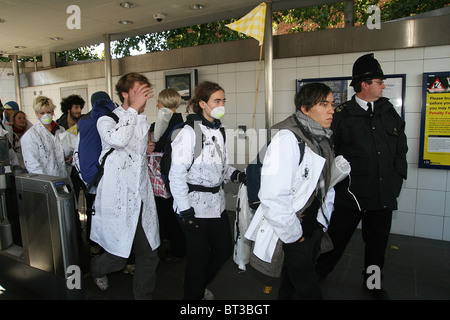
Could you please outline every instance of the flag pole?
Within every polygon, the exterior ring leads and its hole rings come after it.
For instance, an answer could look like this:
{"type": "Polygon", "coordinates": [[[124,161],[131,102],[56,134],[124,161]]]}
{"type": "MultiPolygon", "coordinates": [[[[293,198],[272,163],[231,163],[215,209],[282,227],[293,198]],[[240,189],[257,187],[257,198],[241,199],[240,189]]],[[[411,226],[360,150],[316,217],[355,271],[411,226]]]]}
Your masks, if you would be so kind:
{"type": "MultiPolygon", "coordinates": [[[[262,61],[263,43],[260,47],[259,61],[258,70],[257,82],[256,89],[255,102],[252,121],[252,127],[250,128],[254,129],[257,104],[259,88],[260,77],[262,61]]],[[[251,145],[252,133],[249,138],[249,152],[247,152],[247,158],[246,165],[247,167],[249,163],[250,147],[251,145]]]]}

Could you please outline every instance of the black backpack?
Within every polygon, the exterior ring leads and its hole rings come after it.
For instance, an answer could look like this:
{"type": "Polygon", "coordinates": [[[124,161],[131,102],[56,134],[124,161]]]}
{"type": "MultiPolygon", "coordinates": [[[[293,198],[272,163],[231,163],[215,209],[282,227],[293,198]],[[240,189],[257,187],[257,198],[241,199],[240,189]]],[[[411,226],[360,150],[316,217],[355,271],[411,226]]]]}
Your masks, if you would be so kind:
{"type": "MultiPolygon", "coordinates": [[[[166,190],[170,192],[170,188],[169,173],[171,165],[172,159],[172,149],[171,144],[174,139],[181,129],[186,125],[190,126],[195,130],[195,121],[190,120],[190,121],[183,122],[176,125],[172,130],[168,136],[165,145],[162,157],[160,162],[161,174],[165,184],[166,190]]],[[[203,147],[205,139],[203,132],[201,137],[196,137],[196,141],[194,151],[194,156],[191,165],[191,167],[197,157],[201,154],[203,147]],[[201,143],[199,143],[199,139],[201,139],[201,143]]],[[[223,136],[225,141],[226,137],[224,128],[219,128],[223,136]]]]}
{"type": "MultiPolygon", "coordinates": [[[[266,150],[267,151],[268,143],[258,154],[255,160],[248,165],[246,169],[246,177],[247,195],[250,208],[254,210],[258,208],[260,204],[260,200],[258,194],[260,189],[261,177],[261,172],[266,150]]],[[[297,138],[298,144],[300,150],[300,154],[299,165],[303,157],[305,148],[305,142],[301,137],[294,133],[295,137],[297,138]]]]}

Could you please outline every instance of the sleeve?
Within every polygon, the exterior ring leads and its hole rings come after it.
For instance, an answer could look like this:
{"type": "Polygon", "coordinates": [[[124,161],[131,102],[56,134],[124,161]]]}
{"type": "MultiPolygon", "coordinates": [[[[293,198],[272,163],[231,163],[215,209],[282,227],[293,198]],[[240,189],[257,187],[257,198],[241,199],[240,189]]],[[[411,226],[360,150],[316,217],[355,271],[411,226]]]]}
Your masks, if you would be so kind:
{"type": "Polygon", "coordinates": [[[176,136],[171,145],[172,149],[172,156],[171,167],[169,172],[170,190],[174,199],[174,203],[178,212],[188,210],[191,206],[189,202],[188,193],[189,189],[187,184],[188,180],[188,171],[193,161],[195,141],[195,131],[189,126],[185,126],[176,136]]]}
{"type": "Polygon", "coordinates": [[[278,237],[285,243],[291,243],[296,241],[302,236],[303,232],[300,222],[293,207],[293,187],[295,174],[298,167],[300,152],[297,146],[297,140],[293,133],[287,130],[280,130],[274,137],[267,150],[264,160],[261,173],[261,185],[259,195],[261,202],[260,206],[264,216],[274,230],[278,237]]]}
{"type": "Polygon", "coordinates": [[[133,135],[134,130],[137,122],[137,118],[138,114],[136,110],[130,108],[122,113],[120,117],[118,122],[116,124],[115,120],[108,116],[103,116],[98,119],[97,124],[97,129],[102,141],[102,145],[106,143],[108,145],[116,149],[121,149],[125,148],[128,144],[133,135]]]}
{"type": "Polygon", "coordinates": [[[317,219],[321,224],[327,228],[328,228],[332,213],[334,209],[334,206],[335,192],[334,188],[330,188],[330,189],[327,193],[323,204],[321,208],[319,208],[319,210],[323,210],[322,213],[320,211],[317,215],[317,219]],[[325,219],[323,215],[325,215],[326,219],[325,219]]]}
{"type": "MultiPolygon", "coordinates": [[[[233,175],[234,174],[238,175],[236,174],[239,172],[241,172],[234,167],[229,164],[229,155],[228,150],[227,143],[224,138],[224,146],[225,162],[224,181],[226,183],[233,181],[232,177],[235,178],[233,175]]],[[[224,132],[225,132],[226,135],[226,129],[224,132]]]]}
{"type": "Polygon", "coordinates": [[[21,140],[22,153],[24,161],[25,166],[28,172],[38,174],[44,174],[43,168],[39,161],[39,143],[33,141],[33,137],[32,132],[28,131],[30,132],[25,133],[21,140]]]}
{"type": "Polygon", "coordinates": [[[407,161],[406,156],[408,149],[407,142],[407,138],[405,132],[405,123],[401,117],[395,112],[396,114],[399,129],[397,143],[395,162],[394,166],[397,172],[401,175],[403,179],[407,180],[407,161]]]}

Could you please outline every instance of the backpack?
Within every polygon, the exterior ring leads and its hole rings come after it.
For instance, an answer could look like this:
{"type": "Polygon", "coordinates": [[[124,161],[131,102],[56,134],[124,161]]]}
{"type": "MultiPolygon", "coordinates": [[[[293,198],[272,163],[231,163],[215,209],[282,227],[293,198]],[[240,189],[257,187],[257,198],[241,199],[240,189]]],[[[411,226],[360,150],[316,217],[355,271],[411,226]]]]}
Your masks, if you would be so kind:
{"type": "MultiPolygon", "coordinates": [[[[261,172],[265,154],[266,149],[267,151],[268,143],[257,155],[256,159],[247,166],[246,171],[246,175],[247,195],[250,208],[256,211],[260,204],[260,200],[258,194],[260,189],[261,177],[261,172]]],[[[293,132],[298,141],[298,145],[300,150],[300,155],[299,164],[303,157],[304,152],[305,148],[305,141],[299,136],[293,132]]]]}
{"type": "MultiPolygon", "coordinates": [[[[172,138],[175,131],[179,132],[185,125],[189,125],[195,130],[194,126],[196,121],[189,120],[184,122],[177,124],[168,135],[164,149],[163,154],[160,161],[161,175],[164,181],[165,185],[167,191],[170,192],[170,188],[169,173],[171,165],[172,159],[172,149],[171,142],[175,139],[176,135],[172,138]]],[[[201,148],[197,136],[194,150],[194,156],[191,165],[188,169],[189,171],[196,158],[201,154],[204,144],[205,138],[202,132],[201,141],[201,148]]],[[[218,128],[221,132],[225,141],[226,137],[224,128],[218,128]]]]}
{"type": "Polygon", "coordinates": [[[106,115],[114,119],[117,124],[119,120],[118,116],[112,112],[116,106],[112,100],[98,100],[94,103],[90,112],[82,117],[78,122],[79,139],[78,150],[79,167],[77,169],[83,181],[87,184],[86,190],[88,193],[93,186],[97,186],[103,174],[103,169],[107,156],[113,152],[115,148],[111,148],[102,158],[99,165],[99,159],[102,149],[101,139],[97,129],[97,122],[99,118],[106,115]]]}

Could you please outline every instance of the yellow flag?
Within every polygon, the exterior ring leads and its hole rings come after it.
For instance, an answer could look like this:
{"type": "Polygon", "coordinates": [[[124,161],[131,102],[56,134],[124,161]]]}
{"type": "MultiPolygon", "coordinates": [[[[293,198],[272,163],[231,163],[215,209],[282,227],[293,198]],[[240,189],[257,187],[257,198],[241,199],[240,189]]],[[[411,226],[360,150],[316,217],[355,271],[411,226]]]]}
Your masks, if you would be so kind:
{"type": "Polygon", "coordinates": [[[235,22],[225,25],[229,28],[242,33],[254,38],[259,41],[260,47],[263,43],[264,37],[265,22],[266,8],[266,3],[261,3],[245,16],[239,20],[235,22]]]}

